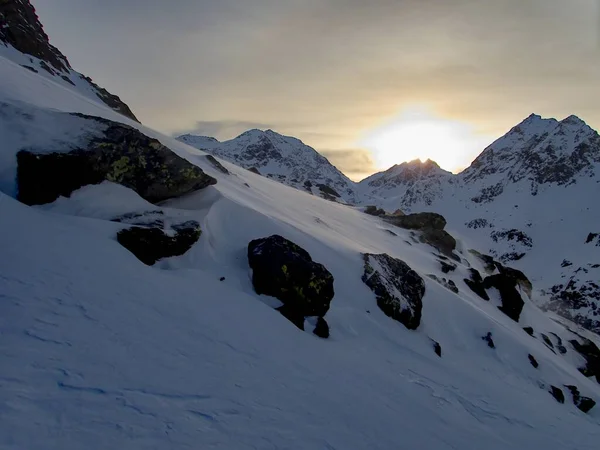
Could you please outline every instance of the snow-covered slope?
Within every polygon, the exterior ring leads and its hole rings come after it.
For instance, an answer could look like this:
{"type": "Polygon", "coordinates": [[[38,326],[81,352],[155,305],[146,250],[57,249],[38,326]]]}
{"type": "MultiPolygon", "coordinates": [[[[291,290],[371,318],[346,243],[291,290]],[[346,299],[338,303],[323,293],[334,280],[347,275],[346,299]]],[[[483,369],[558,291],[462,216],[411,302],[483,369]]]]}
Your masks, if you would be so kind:
{"type": "MultiPolygon", "coordinates": [[[[388,449],[392,448],[471,449],[531,448],[592,450],[597,447],[600,413],[597,406],[586,415],[575,407],[565,385],[576,385],[584,396],[600,399],[600,385],[576,370],[585,363],[571,342],[583,339],[538,309],[528,298],[518,323],[499,311],[497,295],[487,303],[474,294],[463,281],[474,267],[484,273],[483,263],[468,252],[470,235],[459,240],[459,259],[453,272],[442,273],[439,254],[431,247],[417,242],[410,231],[397,228],[348,206],[332,203],[223,162],[229,176],[210,165],[203,152],[130,121],[126,122],[219,179],[216,185],[160,205],[150,205],[125,187],[108,182],[83,188],[50,204],[32,208],[15,201],[12,190],[0,187],[0,331],[0,447],[9,449],[192,448],[224,448],[388,449]],[[246,253],[249,240],[273,234],[284,236],[304,248],[333,274],[335,293],[327,318],[332,334],[326,341],[298,329],[272,308],[273,299],[254,293],[246,253]],[[127,225],[107,220],[127,212],[143,212],[150,208],[160,210],[165,216],[198,221],[203,229],[200,239],[187,253],[147,267],[115,240],[116,233],[127,225]],[[404,261],[426,280],[420,328],[412,332],[379,311],[373,292],[361,280],[364,253],[385,253],[404,261]],[[565,404],[560,404],[547,392],[552,384],[565,391],[565,404]],[[459,293],[451,291],[427,275],[452,279],[459,293]],[[441,344],[441,358],[435,354],[432,339],[441,344]],[[482,336],[493,335],[494,348],[482,336]],[[550,348],[564,345],[565,353],[550,348]],[[532,327],[533,338],[522,327],[532,327]]],[[[127,120],[103,105],[0,57],[0,101],[23,112],[35,131],[54,117],[47,109],[100,115],[112,120],[127,120]]],[[[10,145],[0,144],[3,161],[10,161],[20,143],[14,135],[10,145]]],[[[15,120],[13,113],[0,114],[2,124],[15,120]]],[[[35,138],[22,134],[22,145],[30,145],[35,138]]],[[[64,146],[82,130],[64,135],[64,146]]],[[[5,174],[16,168],[6,163],[5,174]]]]}
{"type": "Polygon", "coordinates": [[[34,8],[28,0],[8,0],[0,2],[0,55],[11,60],[33,72],[62,84],[96,101],[101,101],[116,111],[132,119],[137,120],[128,106],[117,96],[110,93],[93,82],[92,79],[79,73],[72,68],[66,56],[61,53],[57,48],[51,45],[34,8]]]}
{"type": "Polygon", "coordinates": [[[375,175],[361,183],[363,192],[370,192],[373,196],[370,202],[391,211],[400,208],[406,212],[433,210],[444,215],[452,228],[461,233],[467,233],[480,249],[529,273],[541,295],[540,302],[594,331],[600,331],[600,253],[592,234],[599,232],[600,208],[597,199],[600,194],[600,136],[579,118],[571,116],[561,121],[531,115],[483,151],[470,167],[458,175],[452,175],[435,170],[431,175],[432,163],[422,163],[399,181],[393,170],[375,175]]]}
{"type": "Polygon", "coordinates": [[[236,164],[243,168],[255,170],[259,173],[289,186],[309,192],[327,199],[356,204],[358,200],[355,190],[354,183],[349,179],[325,158],[312,148],[295,138],[281,135],[271,130],[262,131],[254,128],[231,140],[220,142],[213,137],[198,136],[186,134],[178,137],[180,141],[236,164]]]}

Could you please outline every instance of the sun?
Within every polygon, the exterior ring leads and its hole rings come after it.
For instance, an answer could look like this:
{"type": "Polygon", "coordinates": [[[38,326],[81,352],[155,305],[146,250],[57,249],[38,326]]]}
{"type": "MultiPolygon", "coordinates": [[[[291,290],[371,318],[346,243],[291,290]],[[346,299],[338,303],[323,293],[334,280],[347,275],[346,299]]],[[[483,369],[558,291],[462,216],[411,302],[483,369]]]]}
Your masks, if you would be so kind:
{"type": "Polygon", "coordinates": [[[411,108],[404,111],[401,115],[390,122],[369,132],[358,144],[370,150],[379,169],[386,169],[396,164],[417,159],[424,161],[430,159],[436,162],[444,169],[455,172],[469,165],[472,160],[492,141],[489,136],[483,136],[475,132],[473,126],[462,122],[436,117],[424,108],[411,108]]]}

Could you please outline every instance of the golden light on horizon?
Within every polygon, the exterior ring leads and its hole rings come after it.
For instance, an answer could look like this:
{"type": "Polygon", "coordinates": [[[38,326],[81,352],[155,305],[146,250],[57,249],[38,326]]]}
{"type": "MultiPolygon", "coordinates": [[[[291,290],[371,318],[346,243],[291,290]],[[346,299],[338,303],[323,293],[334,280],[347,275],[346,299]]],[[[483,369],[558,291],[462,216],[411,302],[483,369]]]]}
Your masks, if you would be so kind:
{"type": "Polygon", "coordinates": [[[454,120],[437,117],[425,108],[421,107],[410,107],[393,120],[384,125],[370,131],[358,144],[370,150],[378,168],[384,170],[396,164],[417,159],[424,161],[430,159],[438,163],[443,169],[456,172],[464,168],[488,145],[492,142],[492,137],[477,134],[472,125],[454,120]]]}

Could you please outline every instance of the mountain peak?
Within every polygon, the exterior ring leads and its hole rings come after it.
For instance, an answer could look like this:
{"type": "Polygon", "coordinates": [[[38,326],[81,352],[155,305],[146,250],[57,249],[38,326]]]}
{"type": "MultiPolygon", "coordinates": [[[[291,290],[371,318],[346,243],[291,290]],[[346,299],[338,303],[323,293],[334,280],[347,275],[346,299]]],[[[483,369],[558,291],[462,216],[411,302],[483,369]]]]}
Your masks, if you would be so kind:
{"type": "Polygon", "coordinates": [[[571,115],[563,119],[560,123],[562,124],[579,127],[587,127],[587,126],[586,122],[579,118],[579,117],[575,115],[571,115]]]}

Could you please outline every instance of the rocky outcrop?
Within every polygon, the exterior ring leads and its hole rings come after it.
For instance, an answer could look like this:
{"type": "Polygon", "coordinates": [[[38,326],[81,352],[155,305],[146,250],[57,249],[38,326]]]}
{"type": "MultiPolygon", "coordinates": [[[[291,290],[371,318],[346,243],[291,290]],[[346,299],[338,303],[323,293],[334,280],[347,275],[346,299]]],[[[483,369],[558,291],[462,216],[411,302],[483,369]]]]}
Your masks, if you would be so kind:
{"type": "MultiPolygon", "coordinates": [[[[252,282],[256,293],[272,296],[280,300],[284,305],[278,310],[300,329],[304,329],[304,318],[314,316],[323,318],[329,309],[330,303],[334,296],[333,276],[323,265],[313,261],[309,253],[296,244],[278,235],[251,241],[248,246],[248,259],[252,272],[252,282]]],[[[315,330],[315,334],[325,334],[325,328],[326,322],[319,321],[315,330]]]]}
{"type": "Polygon", "coordinates": [[[574,340],[569,341],[573,347],[586,361],[586,366],[579,368],[580,372],[587,377],[595,377],[596,381],[600,384],[600,350],[596,344],[590,340],[580,336],[581,342],[574,340]]]}
{"type": "Polygon", "coordinates": [[[373,205],[370,205],[365,208],[364,212],[369,215],[376,216],[384,216],[386,213],[386,211],[373,205]]]}
{"type": "Polygon", "coordinates": [[[489,332],[484,336],[483,335],[482,340],[484,340],[490,348],[495,349],[495,344],[493,340],[492,334],[493,333],[489,332]]]}
{"type": "MultiPolygon", "coordinates": [[[[137,121],[137,119],[128,106],[117,96],[110,93],[96,84],[89,78],[78,73],[73,70],[68,60],[57,48],[50,44],[49,39],[41,24],[34,8],[28,0],[2,0],[0,4],[0,43],[10,46],[19,52],[37,58],[41,69],[75,87],[72,78],[79,79],[88,85],[100,100],[111,108],[125,116],[137,121]]],[[[25,66],[29,71],[38,72],[36,68],[29,66],[25,66]]]]}
{"type": "Polygon", "coordinates": [[[572,396],[573,402],[577,408],[581,410],[582,412],[587,413],[596,405],[596,402],[592,399],[588,397],[582,396],[581,395],[578,388],[573,385],[564,385],[570,391],[572,396]]]}
{"type": "Polygon", "coordinates": [[[484,283],[480,273],[474,268],[469,269],[470,275],[470,279],[464,279],[465,284],[477,295],[484,300],[488,301],[490,300],[488,295],[486,292],[484,283]]]}
{"type": "Polygon", "coordinates": [[[444,278],[440,278],[437,276],[433,274],[428,274],[429,278],[430,278],[443,286],[447,289],[455,293],[459,293],[459,290],[453,280],[444,278]]]}
{"type": "Polygon", "coordinates": [[[404,262],[385,254],[363,254],[364,270],[362,281],[374,292],[378,306],[389,317],[400,322],[409,329],[415,329],[420,325],[422,310],[422,299],[425,293],[425,284],[422,278],[404,262]]]}
{"type": "Polygon", "coordinates": [[[424,212],[422,213],[417,213],[405,215],[396,215],[387,217],[386,220],[391,223],[402,228],[416,230],[432,229],[433,230],[443,230],[447,223],[444,217],[436,213],[424,212]]]}
{"type": "Polygon", "coordinates": [[[448,233],[444,229],[446,225],[446,221],[444,217],[436,213],[424,212],[405,215],[385,215],[384,219],[388,222],[399,227],[412,230],[417,230],[421,232],[420,237],[421,241],[429,244],[444,254],[456,258],[452,251],[456,248],[456,240],[448,233]]]}
{"type": "Polygon", "coordinates": [[[160,259],[175,256],[180,256],[187,252],[200,237],[201,231],[199,223],[194,221],[190,221],[172,226],[168,234],[163,228],[155,227],[144,227],[136,226],[122,230],[117,233],[117,239],[120,244],[134,254],[139,260],[148,265],[153,265],[160,259]]]}
{"type": "Polygon", "coordinates": [[[501,273],[499,274],[489,276],[484,279],[483,284],[486,289],[496,288],[500,294],[502,305],[498,307],[502,312],[517,323],[524,305],[524,302],[516,288],[517,284],[516,279],[506,274],[501,273]]]}
{"type": "Polygon", "coordinates": [[[559,388],[555,386],[551,385],[550,387],[550,391],[549,391],[551,394],[557,401],[558,402],[562,404],[565,402],[565,399],[563,391],[559,388]]]}
{"type": "Polygon", "coordinates": [[[222,173],[228,175],[231,173],[213,156],[211,155],[206,155],[205,158],[218,170],[222,173]]]}
{"type": "Polygon", "coordinates": [[[534,368],[538,368],[539,366],[539,364],[533,355],[529,354],[528,353],[528,358],[530,363],[534,368]]]}
{"type": "Polygon", "coordinates": [[[472,250],[469,251],[484,262],[486,271],[492,274],[483,279],[479,271],[473,268],[469,269],[470,273],[470,279],[464,279],[464,281],[471,290],[484,300],[489,301],[489,294],[485,291],[494,288],[498,290],[503,305],[498,307],[502,312],[512,319],[518,322],[524,303],[519,290],[523,290],[530,298],[532,290],[532,284],[521,271],[504,266],[491,257],[472,250]]]}
{"type": "Polygon", "coordinates": [[[65,151],[61,149],[48,153],[46,149],[34,149],[21,150],[17,155],[17,172],[18,200],[30,205],[48,203],[55,200],[60,196],[68,197],[73,191],[85,185],[96,184],[106,180],[120,184],[133,190],[146,200],[153,203],[180,196],[216,183],[215,179],[207,175],[200,169],[174,153],[155,139],[150,138],[136,129],[123,124],[96,117],[75,114],[90,122],[91,137],[81,147],[65,151]]]}

